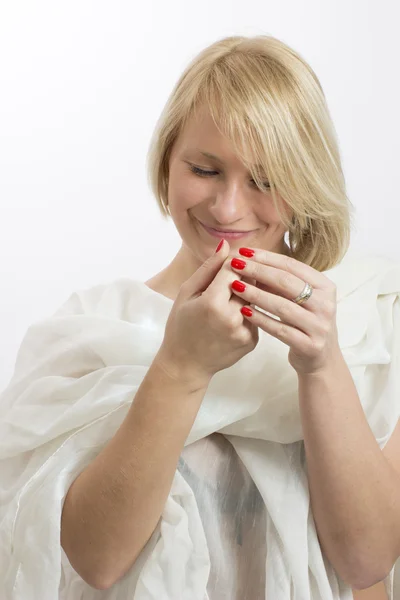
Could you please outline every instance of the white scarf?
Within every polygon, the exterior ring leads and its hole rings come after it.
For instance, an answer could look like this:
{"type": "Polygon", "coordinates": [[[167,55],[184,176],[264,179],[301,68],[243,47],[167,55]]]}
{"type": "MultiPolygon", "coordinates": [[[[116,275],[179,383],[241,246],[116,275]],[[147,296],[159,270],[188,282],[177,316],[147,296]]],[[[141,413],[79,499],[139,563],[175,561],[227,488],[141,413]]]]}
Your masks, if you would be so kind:
{"type": "MultiPolygon", "coordinates": [[[[0,598],[8,600],[187,600],[205,600],[210,564],[206,538],[192,490],[177,469],[159,525],[129,573],[108,590],[94,590],[79,577],[66,560],[60,544],[60,521],[63,502],[72,482],[110,440],[120,426],[161,343],[172,301],[147,287],[143,282],[125,278],[77,292],[52,316],[29,327],[18,353],[13,377],[0,397],[0,598]]],[[[287,361],[288,346],[261,331],[258,346],[235,365],[213,376],[185,446],[216,431],[227,435],[257,486],[267,508],[266,597],[270,600],[351,600],[351,589],[341,581],[321,551],[311,511],[298,400],[297,375],[287,361]]],[[[400,264],[383,257],[347,256],[339,265],[323,274],[336,283],[338,295],[337,319],[340,347],[355,382],[368,423],[381,449],[387,443],[400,415],[400,264]]],[[[391,598],[394,568],[385,582],[391,598]]]]}

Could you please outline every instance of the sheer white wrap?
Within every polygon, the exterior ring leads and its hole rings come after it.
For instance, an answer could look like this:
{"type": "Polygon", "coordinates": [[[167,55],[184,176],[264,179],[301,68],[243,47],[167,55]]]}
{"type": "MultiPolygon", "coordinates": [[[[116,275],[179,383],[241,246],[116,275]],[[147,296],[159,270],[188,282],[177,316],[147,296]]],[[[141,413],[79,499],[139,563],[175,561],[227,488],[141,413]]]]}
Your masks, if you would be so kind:
{"type": "MultiPolygon", "coordinates": [[[[148,368],[163,339],[165,324],[173,302],[140,282],[124,278],[72,294],[65,304],[51,317],[34,324],[28,330],[19,349],[13,377],[0,397],[0,598],[8,600],[97,600],[206,600],[210,561],[204,530],[192,488],[177,469],[160,522],[140,556],[128,573],[109,590],[95,590],[83,581],[71,567],[60,545],[60,518],[64,500],[70,484],[110,440],[122,422],[148,368]]],[[[185,446],[216,432],[223,433],[232,444],[253,479],[265,503],[267,515],[266,599],[272,600],[346,600],[352,598],[350,588],[341,581],[321,552],[311,511],[297,393],[297,375],[287,362],[288,346],[261,331],[257,348],[229,369],[218,373],[212,380],[185,446]]],[[[386,444],[399,418],[400,396],[400,264],[382,257],[347,256],[342,263],[324,274],[338,285],[338,326],[340,346],[356,384],[367,420],[381,449],[386,444]]],[[[386,583],[391,596],[393,570],[386,583]]]]}

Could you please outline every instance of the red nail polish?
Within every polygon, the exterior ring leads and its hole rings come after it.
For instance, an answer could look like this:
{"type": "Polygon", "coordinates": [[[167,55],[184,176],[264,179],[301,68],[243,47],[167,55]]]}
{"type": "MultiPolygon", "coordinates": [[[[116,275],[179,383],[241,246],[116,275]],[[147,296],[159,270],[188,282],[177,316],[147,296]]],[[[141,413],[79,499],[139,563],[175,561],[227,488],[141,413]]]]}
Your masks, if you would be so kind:
{"type": "Polygon", "coordinates": [[[243,270],[246,266],[246,262],[242,260],[234,258],[231,261],[231,266],[237,269],[243,270]]]}
{"type": "Polygon", "coordinates": [[[245,247],[241,247],[240,249],[239,247],[239,253],[242,255],[250,258],[254,256],[255,252],[254,250],[245,247]]]}
{"type": "Polygon", "coordinates": [[[241,313],[246,316],[249,317],[251,317],[253,314],[253,312],[249,307],[245,306],[241,308],[241,313]]]}
{"type": "Polygon", "coordinates": [[[218,245],[215,252],[217,253],[222,247],[224,243],[224,239],[221,239],[221,240],[218,245]]]}
{"type": "Polygon", "coordinates": [[[234,280],[232,284],[232,288],[236,291],[240,292],[244,292],[246,288],[246,285],[242,282],[238,280],[234,280]]]}

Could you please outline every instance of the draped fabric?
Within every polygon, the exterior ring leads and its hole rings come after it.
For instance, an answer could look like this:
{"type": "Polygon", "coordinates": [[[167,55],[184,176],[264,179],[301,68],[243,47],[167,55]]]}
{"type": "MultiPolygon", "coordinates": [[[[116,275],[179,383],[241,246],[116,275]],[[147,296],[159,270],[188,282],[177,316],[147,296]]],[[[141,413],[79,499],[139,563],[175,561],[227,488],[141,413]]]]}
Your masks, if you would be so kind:
{"type": "MultiPolygon", "coordinates": [[[[288,362],[288,346],[262,331],[256,348],[231,367],[214,375],[184,446],[160,520],[146,546],[128,572],[108,590],[93,589],[74,571],[60,544],[60,523],[63,504],[70,485],[113,437],[126,416],[137,391],[163,339],[165,326],[173,301],[134,279],[122,278],[73,293],[54,315],[33,324],[26,332],[18,352],[13,376],[0,397],[0,597],[9,600],[234,600],[352,600],[352,592],[333,569],[320,547],[310,504],[306,460],[298,402],[297,375],[288,362]]],[[[358,390],[364,413],[381,449],[385,446],[399,419],[400,393],[400,264],[380,256],[347,256],[337,267],[323,273],[337,285],[337,320],[340,347],[358,390]]],[[[390,600],[393,595],[393,570],[385,582],[390,600]]]]}

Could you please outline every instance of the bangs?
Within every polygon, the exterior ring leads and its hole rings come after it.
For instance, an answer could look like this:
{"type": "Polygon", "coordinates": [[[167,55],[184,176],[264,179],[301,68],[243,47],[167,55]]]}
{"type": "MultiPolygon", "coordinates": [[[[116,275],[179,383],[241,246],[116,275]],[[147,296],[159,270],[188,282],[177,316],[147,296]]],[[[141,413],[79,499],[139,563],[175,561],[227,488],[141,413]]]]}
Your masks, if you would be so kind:
{"type": "MultiPolygon", "coordinates": [[[[197,96],[186,116],[185,122],[196,116],[200,108],[207,108],[218,130],[229,142],[234,152],[240,159],[249,171],[258,187],[264,192],[277,187],[273,177],[273,166],[268,157],[272,155],[267,142],[272,138],[272,133],[267,131],[266,122],[262,121],[262,131],[260,135],[260,124],[255,114],[254,105],[246,100],[235,85],[223,86],[218,85],[218,78],[210,77],[197,96]],[[269,187],[265,186],[266,180],[269,187]]],[[[231,76],[228,81],[232,81],[231,76]]]]}
{"type": "Polygon", "coordinates": [[[219,132],[228,142],[235,154],[251,174],[256,185],[266,195],[266,201],[272,201],[278,214],[288,231],[290,247],[295,258],[321,271],[335,264],[348,248],[353,208],[347,194],[336,134],[319,80],[310,66],[298,53],[282,42],[271,36],[258,36],[251,38],[233,36],[219,40],[202,51],[190,62],[176,84],[160,117],[153,135],[148,155],[150,183],[164,216],[168,216],[168,193],[169,159],[174,145],[181,131],[198,110],[206,109],[219,132]]]}

